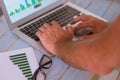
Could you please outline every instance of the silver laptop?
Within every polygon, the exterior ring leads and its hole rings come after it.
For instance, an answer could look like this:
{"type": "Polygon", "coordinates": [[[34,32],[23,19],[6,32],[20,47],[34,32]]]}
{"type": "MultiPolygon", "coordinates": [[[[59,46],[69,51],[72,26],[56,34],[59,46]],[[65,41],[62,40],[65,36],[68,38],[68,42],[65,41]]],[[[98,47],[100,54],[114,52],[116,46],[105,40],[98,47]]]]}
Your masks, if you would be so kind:
{"type": "Polygon", "coordinates": [[[0,5],[2,9],[8,23],[11,30],[12,31],[21,38],[29,43],[34,47],[39,50],[42,51],[47,54],[48,53],[43,47],[41,44],[39,39],[35,34],[38,28],[45,23],[49,23],[53,20],[59,21],[58,22],[62,25],[60,26],[64,26],[66,25],[76,16],[85,15],[83,14],[90,15],[91,15],[99,18],[103,20],[105,20],[97,16],[82,8],[81,8],[74,4],[70,2],[67,2],[67,0],[0,0],[0,5]]]}

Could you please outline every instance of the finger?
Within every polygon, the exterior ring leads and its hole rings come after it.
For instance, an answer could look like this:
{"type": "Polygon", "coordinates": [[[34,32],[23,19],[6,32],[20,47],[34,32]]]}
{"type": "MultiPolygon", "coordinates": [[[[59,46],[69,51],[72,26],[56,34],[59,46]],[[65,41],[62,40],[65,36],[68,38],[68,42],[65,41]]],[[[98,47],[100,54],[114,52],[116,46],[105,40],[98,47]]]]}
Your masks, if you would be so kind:
{"type": "Polygon", "coordinates": [[[83,22],[79,24],[79,25],[75,27],[74,32],[78,31],[79,29],[88,27],[92,27],[92,23],[89,21],[85,22],[83,22]]]}
{"type": "Polygon", "coordinates": [[[89,16],[87,15],[82,15],[78,17],[71,21],[71,24],[74,24],[80,21],[88,21],[89,20],[89,16]]]}
{"type": "Polygon", "coordinates": [[[84,39],[89,39],[93,37],[93,36],[88,35],[90,36],[86,35],[83,35],[85,36],[80,37],[84,39]]]}
{"type": "Polygon", "coordinates": [[[79,40],[85,40],[94,38],[96,35],[94,34],[92,35],[85,35],[80,37],[79,40]]]}
{"type": "Polygon", "coordinates": [[[86,35],[82,36],[82,38],[87,39],[95,38],[97,35],[98,34],[94,34],[90,35],[86,35]]]}
{"type": "Polygon", "coordinates": [[[70,26],[66,26],[66,30],[73,35],[74,35],[74,32],[72,27],[70,26]]]}
{"type": "Polygon", "coordinates": [[[36,34],[38,37],[43,34],[42,33],[41,31],[37,31],[36,34]]]}
{"type": "Polygon", "coordinates": [[[46,23],[42,25],[44,26],[43,27],[47,29],[50,28],[51,25],[47,23],[46,23]]]}
{"type": "Polygon", "coordinates": [[[51,24],[53,27],[59,27],[60,29],[60,24],[58,22],[54,21],[52,21],[51,24]]]}
{"type": "Polygon", "coordinates": [[[45,31],[45,27],[43,26],[39,28],[39,31],[44,32],[45,31]]]}

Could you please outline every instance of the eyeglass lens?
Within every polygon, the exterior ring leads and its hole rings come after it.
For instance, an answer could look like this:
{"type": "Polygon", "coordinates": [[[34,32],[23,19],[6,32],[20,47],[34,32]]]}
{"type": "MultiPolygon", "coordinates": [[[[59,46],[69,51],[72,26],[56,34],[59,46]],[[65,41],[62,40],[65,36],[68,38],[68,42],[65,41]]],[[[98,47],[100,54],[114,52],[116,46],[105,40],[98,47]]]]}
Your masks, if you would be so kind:
{"type": "Polygon", "coordinates": [[[33,80],[45,80],[46,79],[46,75],[44,71],[42,70],[45,69],[49,69],[51,67],[52,63],[52,59],[45,55],[43,55],[39,63],[39,67],[35,72],[33,76],[33,80]]]}

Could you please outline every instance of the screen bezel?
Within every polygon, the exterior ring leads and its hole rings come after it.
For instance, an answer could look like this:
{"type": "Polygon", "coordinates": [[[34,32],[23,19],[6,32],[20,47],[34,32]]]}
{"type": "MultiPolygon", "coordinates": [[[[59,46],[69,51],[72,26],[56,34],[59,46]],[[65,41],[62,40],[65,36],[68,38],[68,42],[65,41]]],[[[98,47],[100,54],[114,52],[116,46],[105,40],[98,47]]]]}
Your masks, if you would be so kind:
{"type": "Polygon", "coordinates": [[[7,12],[7,9],[6,8],[3,0],[0,0],[0,6],[2,10],[4,15],[5,15],[8,25],[9,25],[10,29],[12,29],[21,25],[35,18],[36,17],[37,17],[43,14],[56,7],[60,5],[65,3],[67,1],[65,0],[60,0],[54,3],[43,9],[38,11],[35,13],[30,15],[25,18],[21,19],[21,20],[14,23],[11,23],[10,17],[9,16],[7,12]]]}

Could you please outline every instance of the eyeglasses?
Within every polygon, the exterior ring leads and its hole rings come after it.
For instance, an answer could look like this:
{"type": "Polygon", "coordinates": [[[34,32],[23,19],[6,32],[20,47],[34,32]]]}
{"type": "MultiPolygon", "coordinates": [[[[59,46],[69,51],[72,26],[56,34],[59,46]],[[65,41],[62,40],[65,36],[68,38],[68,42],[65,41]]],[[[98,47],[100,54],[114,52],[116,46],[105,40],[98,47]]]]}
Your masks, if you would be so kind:
{"type": "Polygon", "coordinates": [[[43,55],[39,63],[39,67],[35,72],[32,77],[32,80],[46,80],[46,73],[42,70],[45,69],[49,69],[51,67],[52,63],[52,59],[49,57],[45,55],[43,55]],[[42,77],[42,75],[43,75],[43,76],[42,77]]]}

